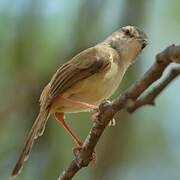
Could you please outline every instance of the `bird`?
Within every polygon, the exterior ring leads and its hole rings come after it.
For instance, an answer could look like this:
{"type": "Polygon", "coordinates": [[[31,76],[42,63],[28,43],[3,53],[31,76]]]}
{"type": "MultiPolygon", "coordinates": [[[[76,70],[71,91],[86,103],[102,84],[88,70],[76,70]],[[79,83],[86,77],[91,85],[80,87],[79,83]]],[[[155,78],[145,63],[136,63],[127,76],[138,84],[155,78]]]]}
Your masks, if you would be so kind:
{"type": "Polygon", "coordinates": [[[128,25],[117,30],[104,40],[94,46],[84,50],[62,65],[59,68],[52,77],[50,81],[43,90],[40,96],[40,108],[39,113],[31,128],[16,164],[12,172],[11,177],[13,178],[19,175],[21,172],[25,162],[28,158],[34,142],[34,140],[43,134],[46,124],[51,114],[54,113],[57,121],[59,123],[63,126],[72,137],[78,147],[82,147],[83,144],[71,129],[65,120],[64,114],[69,113],[75,113],[92,110],[97,112],[90,118],[95,120],[99,113],[99,109],[98,107],[103,100],[109,98],[116,90],[120,84],[125,73],[129,66],[134,63],[136,58],[147,44],[147,35],[142,30],[135,26],[128,25]]]}

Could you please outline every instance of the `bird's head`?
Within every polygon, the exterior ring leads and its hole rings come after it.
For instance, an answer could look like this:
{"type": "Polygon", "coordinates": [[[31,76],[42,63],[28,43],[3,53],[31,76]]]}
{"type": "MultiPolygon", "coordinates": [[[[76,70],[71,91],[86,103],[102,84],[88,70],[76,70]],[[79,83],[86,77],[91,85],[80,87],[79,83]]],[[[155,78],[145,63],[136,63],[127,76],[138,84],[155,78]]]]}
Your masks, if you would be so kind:
{"type": "Polygon", "coordinates": [[[127,59],[130,63],[132,63],[136,57],[142,50],[147,44],[147,37],[145,33],[141,30],[138,28],[134,26],[126,26],[119,29],[119,30],[115,32],[105,40],[106,43],[107,41],[109,45],[118,52],[121,57],[125,60],[127,59]]]}

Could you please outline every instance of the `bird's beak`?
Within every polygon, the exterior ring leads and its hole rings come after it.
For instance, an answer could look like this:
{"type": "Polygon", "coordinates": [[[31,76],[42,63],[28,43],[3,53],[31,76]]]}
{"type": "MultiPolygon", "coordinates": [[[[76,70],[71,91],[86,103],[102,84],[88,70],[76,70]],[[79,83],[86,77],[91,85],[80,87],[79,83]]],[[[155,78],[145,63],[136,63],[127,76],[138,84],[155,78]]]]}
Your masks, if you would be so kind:
{"type": "Polygon", "coordinates": [[[139,40],[139,41],[142,45],[142,49],[145,48],[148,43],[147,39],[141,39],[143,38],[137,40],[139,40]]]}

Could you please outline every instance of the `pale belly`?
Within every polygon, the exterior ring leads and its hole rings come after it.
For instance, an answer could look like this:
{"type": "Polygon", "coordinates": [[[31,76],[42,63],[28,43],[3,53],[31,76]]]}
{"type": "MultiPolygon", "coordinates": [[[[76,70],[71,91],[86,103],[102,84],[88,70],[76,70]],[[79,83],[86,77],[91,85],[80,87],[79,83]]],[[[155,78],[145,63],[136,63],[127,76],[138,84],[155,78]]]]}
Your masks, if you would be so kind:
{"type": "Polygon", "coordinates": [[[111,96],[115,91],[118,87],[121,81],[124,74],[124,68],[118,69],[119,68],[117,64],[113,64],[110,70],[106,71],[102,73],[98,73],[77,83],[60,96],[56,101],[56,107],[54,107],[55,111],[64,112],[75,112],[88,111],[89,109],[70,102],[68,102],[64,99],[62,97],[71,99],[72,100],[76,101],[85,102],[89,104],[98,105],[105,99],[111,96]]]}

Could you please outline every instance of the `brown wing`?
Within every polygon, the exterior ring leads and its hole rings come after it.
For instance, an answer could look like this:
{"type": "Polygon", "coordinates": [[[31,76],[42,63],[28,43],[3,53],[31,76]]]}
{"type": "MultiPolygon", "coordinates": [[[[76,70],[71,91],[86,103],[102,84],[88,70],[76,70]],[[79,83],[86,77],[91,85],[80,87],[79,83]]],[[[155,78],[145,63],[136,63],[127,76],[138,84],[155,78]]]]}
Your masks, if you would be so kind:
{"type": "Polygon", "coordinates": [[[108,52],[103,51],[103,49],[94,47],[86,50],[76,56],[71,60],[59,68],[55,74],[50,82],[49,98],[53,100],[56,96],[62,93],[73,85],[79,81],[92,75],[99,72],[100,71],[109,67],[110,67],[110,57],[108,52]]]}
{"type": "MultiPolygon", "coordinates": [[[[65,91],[73,85],[79,81],[92,75],[93,74],[97,73],[100,71],[110,67],[111,63],[110,62],[110,53],[107,49],[103,48],[101,48],[94,47],[86,50],[76,56],[71,60],[66,63],[59,68],[52,78],[50,82],[44,89],[42,93],[40,98],[41,108],[43,109],[50,108],[51,105],[55,97],[59,95],[65,91]]],[[[42,135],[45,128],[46,123],[48,119],[46,119],[46,120],[42,122],[38,129],[37,133],[38,135],[42,135]]]]}

